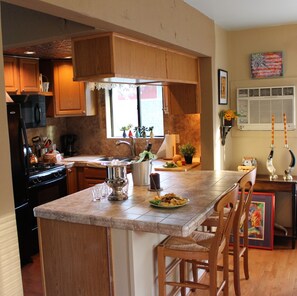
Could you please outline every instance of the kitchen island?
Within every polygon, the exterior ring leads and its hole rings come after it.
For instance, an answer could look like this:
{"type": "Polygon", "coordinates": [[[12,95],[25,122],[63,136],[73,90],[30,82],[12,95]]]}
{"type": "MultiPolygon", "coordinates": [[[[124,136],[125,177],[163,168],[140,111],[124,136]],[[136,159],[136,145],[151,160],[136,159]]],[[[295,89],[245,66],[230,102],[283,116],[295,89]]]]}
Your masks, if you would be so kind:
{"type": "Polygon", "coordinates": [[[157,193],[148,190],[148,186],[133,186],[132,178],[129,173],[129,185],[128,200],[111,202],[106,199],[96,202],[92,201],[92,189],[90,188],[38,207],[34,211],[39,223],[39,234],[45,294],[49,296],[54,295],[96,295],[145,296],[157,295],[157,280],[156,247],[167,235],[188,236],[213,212],[213,206],[220,196],[244,175],[244,172],[224,171],[203,171],[195,170],[175,173],[165,172],[160,173],[162,194],[173,192],[191,200],[185,206],[173,209],[157,208],[150,206],[149,202],[157,193]]]}

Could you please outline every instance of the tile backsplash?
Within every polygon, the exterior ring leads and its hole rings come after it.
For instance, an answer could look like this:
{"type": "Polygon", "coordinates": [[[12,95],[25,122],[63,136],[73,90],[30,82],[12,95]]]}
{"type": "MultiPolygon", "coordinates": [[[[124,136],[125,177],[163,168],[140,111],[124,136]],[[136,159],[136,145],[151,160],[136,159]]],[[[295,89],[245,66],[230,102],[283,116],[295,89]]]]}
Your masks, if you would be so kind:
{"type": "MultiPolygon", "coordinates": [[[[129,147],[121,145],[117,147],[115,144],[118,139],[110,138],[106,138],[105,101],[103,97],[99,98],[98,111],[98,115],[94,116],[80,117],[47,118],[47,126],[43,128],[27,129],[29,143],[32,143],[31,139],[35,136],[48,136],[53,142],[57,144],[57,149],[61,149],[61,144],[60,137],[65,134],[77,134],[77,140],[74,146],[79,154],[90,155],[103,155],[124,156],[129,155],[130,152],[129,147]]],[[[200,114],[189,114],[185,115],[164,115],[164,133],[179,134],[180,144],[191,143],[196,147],[196,157],[201,157],[200,138],[200,114]]],[[[138,155],[146,146],[146,140],[149,140],[152,144],[152,152],[156,153],[160,147],[163,141],[163,138],[156,138],[150,139],[136,138],[136,151],[138,155]]],[[[178,148],[179,143],[177,143],[177,153],[179,153],[178,148]]],[[[130,141],[127,137],[125,140],[130,141]]]]}

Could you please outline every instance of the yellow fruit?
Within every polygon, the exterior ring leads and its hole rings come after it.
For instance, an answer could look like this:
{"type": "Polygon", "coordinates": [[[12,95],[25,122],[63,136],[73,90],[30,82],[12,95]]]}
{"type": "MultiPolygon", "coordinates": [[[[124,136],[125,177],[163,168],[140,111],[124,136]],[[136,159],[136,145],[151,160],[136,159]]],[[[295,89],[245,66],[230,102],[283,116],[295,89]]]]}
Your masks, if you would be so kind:
{"type": "Polygon", "coordinates": [[[179,159],[176,163],[178,167],[181,167],[182,165],[182,161],[180,160],[179,159]]]}
{"type": "Polygon", "coordinates": [[[176,162],[181,160],[182,159],[181,155],[176,154],[176,155],[173,156],[173,162],[175,162],[176,164],[176,162]]]}

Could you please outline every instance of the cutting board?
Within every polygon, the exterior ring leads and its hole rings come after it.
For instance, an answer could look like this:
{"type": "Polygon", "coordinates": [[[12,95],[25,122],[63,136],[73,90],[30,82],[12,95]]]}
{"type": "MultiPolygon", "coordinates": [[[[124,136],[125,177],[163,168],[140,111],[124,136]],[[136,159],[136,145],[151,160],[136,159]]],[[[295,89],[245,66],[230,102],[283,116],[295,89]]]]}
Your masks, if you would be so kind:
{"type": "Polygon", "coordinates": [[[187,171],[189,170],[200,165],[200,162],[193,162],[195,163],[183,165],[182,167],[168,168],[163,167],[163,166],[158,167],[154,167],[154,170],[157,171],[164,171],[181,172],[187,171]]]}

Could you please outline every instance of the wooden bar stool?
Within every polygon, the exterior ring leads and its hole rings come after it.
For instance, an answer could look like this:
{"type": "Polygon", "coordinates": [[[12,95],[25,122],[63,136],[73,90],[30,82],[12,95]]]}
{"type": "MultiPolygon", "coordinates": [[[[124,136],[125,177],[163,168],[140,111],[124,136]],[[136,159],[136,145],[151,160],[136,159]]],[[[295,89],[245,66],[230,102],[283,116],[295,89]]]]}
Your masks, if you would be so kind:
{"type": "Polygon", "coordinates": [[[209,290],[210,296],[217,295],[222,291],[228,296],[228,283],[229,265],[228,261],[229,243],[229,239],[234,217],[239,185],[235,183],[232,188],[223,194],[214,207],[215,210],[218,214],[216,233],[211,233],[195,231],[188,237],[177,237],[171,236],[158,245],[157,249],[158,257],[158,268],[159,296],[166,296],[166,286],[170,286],[176,290],[181,289],[181,295],[186,295],[186,288],[190,288],[193,292],[197,289],[209,290]],[[198,283],[197,269],[206,269],[209,273],[209,284],[198,283]],[[217,278],[217,273],[218,269],[217,264],[219,255],[223,255],[223,279],[218,287],[217,278]],[[186,276],[186,263],[191,263],[193,274],[193,280],[186,276]],[[170,274],[172,277],[172,272],[176,270],[176,267],[179,267],[179,279],[167,280],[170,274]],[[166,268],[166,257],[174,257],[173,264],[166,268]],[[224,212],[224,208],[228,206],[230,209],[226,215],[224,212]]]}
{"type": "MultiPolygon", "coordinates": [[[[243,257],[243,262],[245,278],[249,280],[248,255],[248,222],[249,210],[252,198],[254,185],[255,183],[257,170],[255,168],[243,176],[238,183],[239,183],[240,195],[239,202],[237,205],[234,218],[232,230],[233,242],[233,247],[229,249],[229,254],[233,256],[233,269],[228,270],[233,272],[234,279],[234,283],[235,295],[240,296],[241,295],[240,286],[240,258],[243,257]]],[[[216,227],[218,220],[218,215],[219,214],[215,213],[212,215],[202,223],[202,226],[207,226],[208,230],[212,227],[216,227]]],[[[225,209],[225,215],[227,211],[228,213],[228,209],[225,209]]]]}

